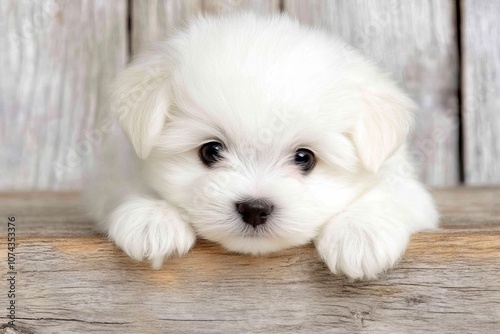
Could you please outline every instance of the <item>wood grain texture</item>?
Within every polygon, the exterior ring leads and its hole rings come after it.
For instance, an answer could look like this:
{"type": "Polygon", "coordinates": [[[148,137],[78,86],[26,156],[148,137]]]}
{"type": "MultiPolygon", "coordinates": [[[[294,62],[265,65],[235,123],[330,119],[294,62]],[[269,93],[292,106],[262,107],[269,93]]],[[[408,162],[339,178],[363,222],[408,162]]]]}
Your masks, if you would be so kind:
{"type": "Polygon", "coordinates": [[[117,71],[123,68],[127,60],[126,18],[127,12],[127,0],[106,1],[90,0],[75,1],[63,0],[0,0],[0,43],[1,47],[0,58],[0,147],[2,154],[0,169],[0,190],[54,189],[59,190],[80,189],[82,168],[90,161],[90,152],[95,146],[94,123],[102,117],[105,107],[107,85],[117,71]]]}
{"type": "Polygon", "coordinates": [[[500,184],[500,29],[498,21],[500,17],[500,2],[485,0],[462,0],[461,4],[463,72],[462,88],[463,104],[463,118],[465,161],[465,180],[467,184],[475,185],[486,184],[500,184]]]}
{"type": "MultiPolygon", "coordinates": [[[[413,238],[407,253],[396,269],[377,280],[368,282],[352,282],[331,274],[317,256],[313,247],[305,247],[259,258],[226,253],[215,245],[202,242],[184,258],[170,260],[161,271],[152,271],[145,263],[133,263],[118,249],[101,238],[40,238],[20,239],[18,250],[18,324],[36,333],[269,333],[306,333],[387,332],[391,333],[428,332],[448,333],[465,332],[494,332],[498,329],[500,313],[500,283],[497,278],[500,267],[500,232],[451,234],[443,233],[421,234],[413,238]]],[[[5,243],[0,243],[0,256],[5,257],[5,243]]],[[[0,287],[6,292],[6,283],[3,279],[0,287]]]]}
{"type": "Polygon", "coordinates": [[[357,48],[369,58],[375,61],[394,76],[418,103],[420,111],[412,140],[412,153],[421,177],[427,184],[437,186],[449,186],[459,183],[458,106],[458,59],[455,0],[401,1],[353,0],[284,0],[284,11],[306,23],[325,27],[357,48]]]}
{"type": "Polygon", "coordinates": [[[262,14],[274,13],[279,11],[279,0],[175,0],[132,0],[132,51],[134,55],[143,50],[147,50],[151,42],[163,39],[170,35],[176,28],[183,27],[188,20],[202,13],[217,14],[221,14],[236,11],[241,11],[250,10],[262,14]]]}
{"type": "Polygon", "coordinates": [[[8,327],[6,327],[0,326],[0,334],[25,334],[26,332],[27,331],[22,332],[22,330],[20,331],[14,328],[8,327]]]}
{"type": "MultiPolygon", "coordinates": [[[[436,231],[415,235],[406,254],[398,266],[377,280],[366,282],[355,282],[330,274],[311,245],[260,257],[244,256],[226,252],[214,244],[202,240],[186,257],[169,260],[160,271],[153,271],[146,264],[133,262],[104,238],[93,233],[78,204],[78,194],[0,194],[0,217],[15,215],[17,224],[17,299],[19,306],[17,313],[20,333],[334,333],[417,333],[496,332],[500,325],[500,282],[497,275],[500,270],[500,188],[443,189],[433,192],[443,216],[443,227],[436,231]]],[[[6,243],[3,236],[0,241],[0,258],[6,259],[6,243]]],[[[1,279],[0,290],[7,291],[7,280],[1,279]]],[[[4,237],[6,225],[5,221],[0,227],[4,237]]],[[[0,318],[5,323],[5,315],[1,313],[0,318]]]]}

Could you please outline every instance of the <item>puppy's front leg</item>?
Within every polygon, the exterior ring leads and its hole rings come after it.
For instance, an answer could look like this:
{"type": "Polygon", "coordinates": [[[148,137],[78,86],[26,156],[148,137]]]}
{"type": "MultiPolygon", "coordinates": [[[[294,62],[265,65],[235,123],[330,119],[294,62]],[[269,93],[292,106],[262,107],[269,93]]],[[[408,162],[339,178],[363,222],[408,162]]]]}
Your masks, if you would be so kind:
{"type": "Polygon", "coordinates": [[[182,255],[188,252],[195,242],[195,233],[189,224],[185,222],[177,210],[163,200],[141,197],[129,197],[111,212],[107,219],[107,226],[108,236],[133,259],[140,260],[148,259],[154,269],[159,269],[165,258],[174,255],[182,255]]]}
{"type": "Polygon", "coordinates": [[[431,228],[437,225],[438,215],[430,196],[422,186],[414,181],[410,180],[400,184],[388,184],[388,182],[379,185],[354,202],[347,210],[331,219],[327,224],[315,242],[318,252],[333,273],[342,273],[353,279],[372,279],[382,272],[392,267],[402,255],[408,243],[410,235],[414,232],[427,228],[431,228]]]}

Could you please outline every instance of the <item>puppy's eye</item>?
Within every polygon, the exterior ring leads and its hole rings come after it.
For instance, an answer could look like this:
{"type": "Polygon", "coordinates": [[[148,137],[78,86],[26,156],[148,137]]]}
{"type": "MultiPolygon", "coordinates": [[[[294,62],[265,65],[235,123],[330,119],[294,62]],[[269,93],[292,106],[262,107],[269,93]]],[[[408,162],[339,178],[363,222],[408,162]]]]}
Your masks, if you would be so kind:
{"type": "Polygon", "coordinates": [[[316,161],[315,156],[313,152],[307,149],[301,148],[296,151],[294,158],[294,163],[298,166],[305,172],[309,172],[314,168],[316,161]]]}
{"type": "Polygon", "coordinates": [[[200,148],[199,152],[199,156],[201,160],[205,165],[210,167],[213,164],[221,159],[222,157],[221,153],[222,153],[224,147],[221,143],[214,141],[213,142],[209,142],[205,144],[200,148]]]}

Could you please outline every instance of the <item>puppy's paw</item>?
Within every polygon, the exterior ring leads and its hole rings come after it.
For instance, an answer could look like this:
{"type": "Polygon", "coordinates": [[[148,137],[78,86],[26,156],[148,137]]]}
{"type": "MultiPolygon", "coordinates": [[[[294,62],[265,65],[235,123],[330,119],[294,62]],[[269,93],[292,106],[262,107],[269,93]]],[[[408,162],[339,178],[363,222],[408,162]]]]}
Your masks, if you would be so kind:
{"type": "Polygon", "coordinates": [[[342,273],[353,279],[374,279],[381,273],[395,265],[405,251],[411,233],[402,224],[377,221],[381,218],[367,217],[354,217],[347,215],[341,215],[330,222],[320,236],[315,241],[316,247],[321,257],[333,273],[338,274],[342,273]]]}
{"type": "Polygon", "coordinates": [[[163,201],[140,198],[136,198],[123,203],[110,214],[109,219],[109,227],[108,234],[111,239],[132,258],[136,260],[149,260],[154,269],[159,269],[165,258],[174,255],[183,255],[188,252],[195,242],[196,236],[191,226],[182,219],[177,210],[172,207],[163,201]]]}

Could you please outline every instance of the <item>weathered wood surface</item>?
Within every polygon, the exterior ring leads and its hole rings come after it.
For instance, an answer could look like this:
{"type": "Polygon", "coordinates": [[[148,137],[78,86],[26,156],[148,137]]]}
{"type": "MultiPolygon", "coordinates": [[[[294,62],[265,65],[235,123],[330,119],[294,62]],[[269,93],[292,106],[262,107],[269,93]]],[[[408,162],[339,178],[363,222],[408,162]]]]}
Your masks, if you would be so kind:
{"type": "Polygon", "coordinates": [[[416,101],[421,109],[412,141],[412,154],[419,169],[421,178],[429,185],[440,186],[456,185],[459,181],[459,153],[458,132],[459,128],[458,109],[458,56],[455,1],[449,0],[411,1],[345,0],[284,0],[284,11],[306,23],[325,27],[357,48],[369,58],[375,61],[394,76],[416,101]]]}
{"type": "Polygon", "coordinates": [[[462,22],[463,78],[462,82],[465,166],[465,180],[467,184],[500,184],[500,26],[498,22],[500,17],[500,2],[487,0],[461,0],[462,10],[462,22]]]}
{"type": "Polygon", "coordinates": [[[147,50],[151,42],[166,38],[175,29],[182,26],[190,19],[196,16],[204,13],[215,14],[223,14],[229,12],[251,10],[257,13],[264,14],[279,12],[279,0],[170,0],[132,0],[132,53],[136,54],[141,51],[147,50]]]}
{"type": "MultiPolygon", "coordinates": [[[[90,222],[85,219],[76,194],[0,194],[0,216],[5,217],[1,225],[0,258],[6,259],[5,220],[10,215],[16,216],[18,245],[17,250],[17,322],[21,331],[37,333],[331,333],[428,333],[489,333],[499,331],[500,313],[500,188],[459,189],[433,191],[443,216],[442,229],[414,236],[406,254],[397,267],[377,280],[368,282],[353,282],[331,274],[318,258],[312,245],[260,257],[244,256],[225,252],[216,245],[202,241],[185,257],[168,261],[161,271],[153,271],[144,263],[135,263],[101,236],[93,234],[90,222]]],[[[7,291],[6,280],[0,279],[0,291],[7,291]]],[[[1,313],[2,322],[7,321],[1,313]]]]}
{"type": "Polygon", "coordinates": [[[77,1],[59,0],[1,0],[0,5],[0,149],[2,156],[0,163],[0,190],[54,189],[63,190],[80,189],[82,169],[89,160],[90,152],[94,147],[94,125],[105,109],[106,89],[109,82],[127,61],[127,0],[108,1],[88,0],[77,1]]]}
{"type": "Polygon", "coordinates": [[[61,190],[80,189],[81,173],[102,133],[95,125],[104,117],[107,84],[125,64],[129,55],[128,38],[133,55],[147,48],[151,41],[163,38],[190,18],[201,13],[222,13],[241,10],[251,10],[261,13],[275,13],[282,10],[311,25],[320,25],[341,36],[394,75],[419,103],[422,111],[413,140],[413,154],[423,180],[430,185],[455,185],[459,180],[459,123],[457,99],[458,86],[457,3],[461,4],[462,50],[463,142],[466,184],[494,184],[500,182],[500,119],[499,115],[500,27],[496,22],[500,14],[499,1],[479,0],[433,0],[406,2],[401,1],[349,0],[121,0],[108,1],[88,0],[77,1],[58,0],[5,0],[0,2],[0,143],[0,190],[61,190]],[[130,14],[131,31],[126,30],[130,14]]]}

